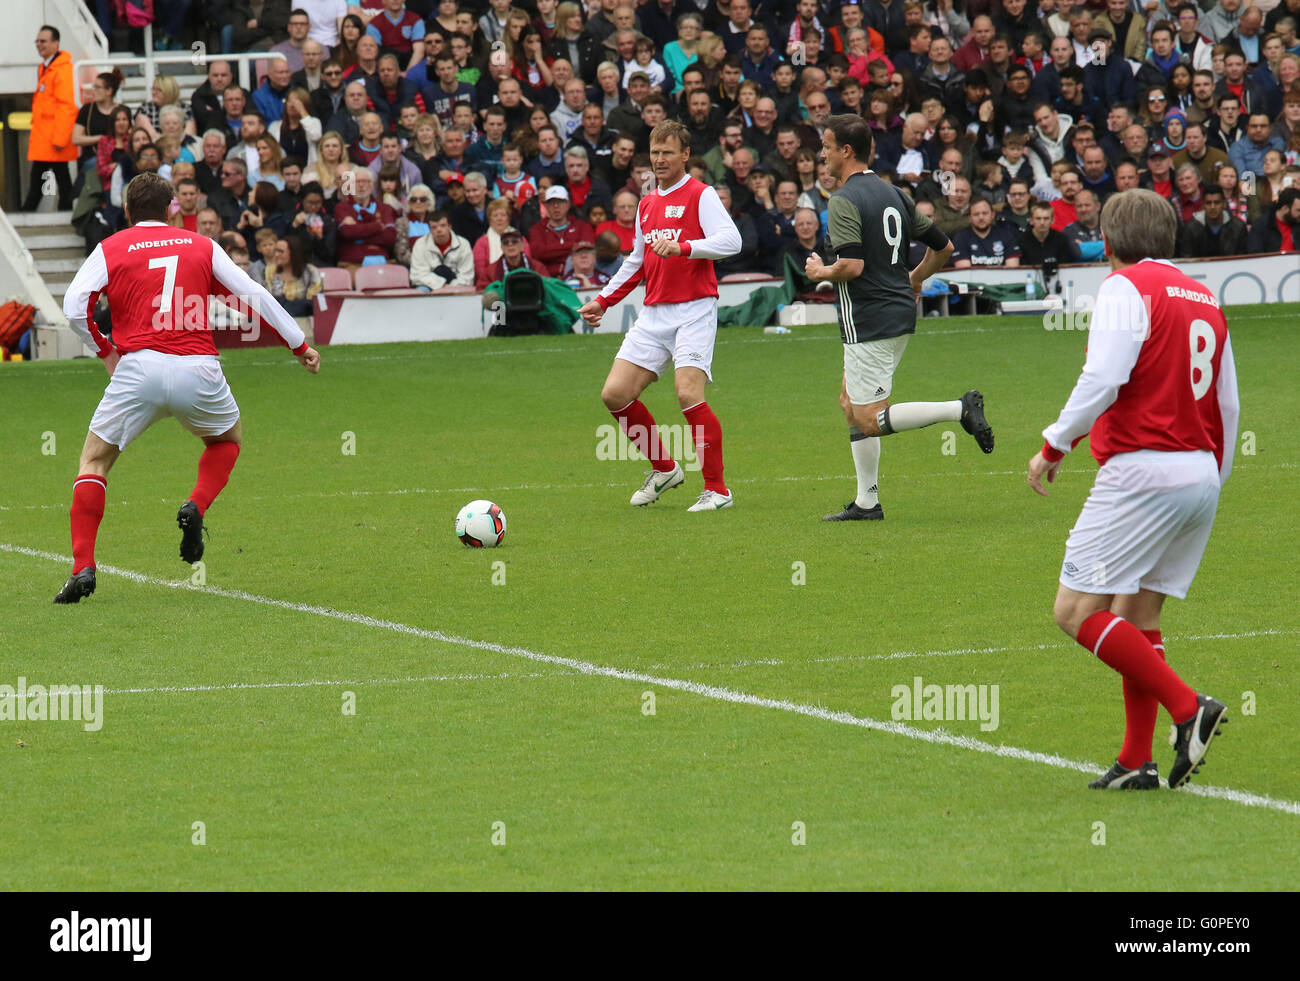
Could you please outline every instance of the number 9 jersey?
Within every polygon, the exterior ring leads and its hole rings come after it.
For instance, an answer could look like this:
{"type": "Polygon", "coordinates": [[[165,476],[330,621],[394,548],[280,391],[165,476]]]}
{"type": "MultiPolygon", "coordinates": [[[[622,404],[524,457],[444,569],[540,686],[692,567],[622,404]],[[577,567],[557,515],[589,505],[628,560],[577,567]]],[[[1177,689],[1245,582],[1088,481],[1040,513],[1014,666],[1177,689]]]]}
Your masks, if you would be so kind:
{"type": "Polygon", "coordinates": [[[897,337],[916,331],[916,306],[908,262],[911,241],[918,240],[938,252],[948,245],[948,237],[928,217],[917,212],[911,197],[870,171],[851,174],[828,201],[828,245],[839,259],[862,259],[864,266],[861,276],[836,285],[844,344],[897,337]]]}

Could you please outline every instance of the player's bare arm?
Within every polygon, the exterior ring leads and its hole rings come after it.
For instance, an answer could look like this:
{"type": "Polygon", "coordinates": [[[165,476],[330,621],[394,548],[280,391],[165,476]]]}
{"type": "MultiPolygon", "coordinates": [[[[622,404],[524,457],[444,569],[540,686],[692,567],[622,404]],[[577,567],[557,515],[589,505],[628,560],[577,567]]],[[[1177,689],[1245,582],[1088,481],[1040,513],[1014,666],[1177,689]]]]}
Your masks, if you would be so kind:
{"type": "Polygon", "coordinates": [[[1059,471],[1061,461],[1048,461],[1040,451],[1029,461],[1028,468],[1027,482],[1036,493],[1044,497],[1049,496],[1047,489],[1043,485],[1043,477],[1049,483],[1053,483],[1059,471]]]}
{"type": "Polygon", "coordinates": [[[920,263],[910,274],[910,278],[914,294],[919,297],[924,282],[940,270],[947,262],[952,254],[954,247],[950,240],[945,248],[937,251],[932,248],[927,248],[927,252],[920,263]]]}
{"type": "Polygon", "coordinates": [[[860,259],[841,258],[829,265],[825,264],[817,253],[812,253],[806,261],[805,274],[815,282],[846,282],[861,276],[865,265],[864,261],[860,259]]]}

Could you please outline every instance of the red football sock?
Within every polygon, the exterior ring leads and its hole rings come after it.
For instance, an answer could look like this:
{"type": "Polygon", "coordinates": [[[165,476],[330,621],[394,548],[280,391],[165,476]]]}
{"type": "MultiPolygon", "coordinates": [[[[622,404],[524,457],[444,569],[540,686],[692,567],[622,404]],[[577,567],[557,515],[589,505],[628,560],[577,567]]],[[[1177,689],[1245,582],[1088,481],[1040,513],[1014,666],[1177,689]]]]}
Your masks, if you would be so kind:
{"type": "Polygon", "coordinates": [[[207,445],[200,458],[197,481],[189,499],[194,501],[201,515],[210,507],[213,501],[227,483],[240,451],[240,444],[228,440],[207,445]]]}
{"type": "MultiPolygon", "coordinates": [[[[1136,769],[1153,758],[1153,737],[1159,703],[1155,698],[1128,678],[1123,678],[1123,685],[1126,725],[1124,743],[1118,758],[1120,765],[1128,769],[1136,769]]],[[[1158,656],[1164,659],[1164,649],[1160,630],[1141,630],[1142,635],[1151,643],[1158,656]]]]}
{"type": "Polygon", "coordinates": [[[1196,695],[1163,660],[1143,633],[1126,620],[1108,611],[1098,611],[1084,621],[1078,632],[1077,642],[1119,673],[1156,698],[1176,722],[1185,721],[1196,713],[1196,695]]]}
{"type": "Polygon", "coordinates": [[[719,421],[705,401],[682,411],[687,420],[696,448],[706,489],[725,495],[729,494],[723,479],[722,434],[719,421]]]}
{"type": "Polygon", "coordinates": [[[654,470],[663,473],[671,472],[677,463],[664,451],[653,416],[645,405],[639,400],[634,400],[620,410],[610,410],[629,440],[645,458],[651,462],[654,470]]]}
{"type": "Polygon", "coordinates": [[[87,567],[95,567],[94,548],[98,529],[105,510],[106,488],[106,478],[100,475],[84,474],[78,476],[74,483],[73,501],[70,512],[70,520],[73,551],[73,571],[77,572],[87,567]]]}

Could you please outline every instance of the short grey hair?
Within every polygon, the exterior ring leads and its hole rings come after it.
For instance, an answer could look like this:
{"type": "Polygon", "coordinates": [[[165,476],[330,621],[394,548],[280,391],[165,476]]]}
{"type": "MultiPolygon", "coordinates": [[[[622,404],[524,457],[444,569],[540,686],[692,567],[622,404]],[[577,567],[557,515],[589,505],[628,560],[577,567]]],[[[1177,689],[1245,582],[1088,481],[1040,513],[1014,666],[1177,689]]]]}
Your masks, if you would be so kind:
{"type": "Polygon", "coordinates": [[[202,141],[206,142],[209,138],[218,139],[224,144],[226,140],[225,134],[220,130],[212,128],[203,133],[202,137],[202,141]]]}
{"type": "Polygon", "coordinates": [[[159,118],[160,124],[164,117],[179,117],[180,121],[184,125],[186,118],[185,110],[175,103],[162,106],[159,111],[159,118]]]}
{"type": "Polygon", "coordinates": [[[1175,180],[1180,177],[1186,172],[1190,171],[1194,173],[1200,182],[1200,173],[1197,167],[1190,162],[1186,162],[1177,167],[1175,173],[1175,180]]]}
{"type": "Polygon", "coordinates": [[[464,175],[463,183],[466,185],[474,184],[476,186],[481,186],[485,189],[489,186],[486,178],[481,172],[473,171],[464,175]]]}
{"type": "Polygon", "coordinates": [[[574,146],[565,151],[564,156],[565,159],[572,157],[581,159],[585,161],[589,161],[589,156],[586,149],[581,146],[574,146]]]}
{"type": "Polygon", "coordinates": [[[1174,253],[1178,219],[1169,201],[1152,191],[1144,189],[1130,189],[1111,196],[1103,207],[1101,218],[1101,231],[1109,246],[1109,252],[1124,263],[1135,263],[1145,258],[1170,259],[1174,253]]]}

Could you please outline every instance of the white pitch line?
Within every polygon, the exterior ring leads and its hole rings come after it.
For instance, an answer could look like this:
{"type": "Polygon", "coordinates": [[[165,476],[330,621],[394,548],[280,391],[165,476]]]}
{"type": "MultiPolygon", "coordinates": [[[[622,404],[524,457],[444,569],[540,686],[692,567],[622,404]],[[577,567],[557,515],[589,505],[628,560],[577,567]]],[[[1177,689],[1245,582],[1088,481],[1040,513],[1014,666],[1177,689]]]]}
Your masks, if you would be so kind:
{"type": "MultiPolygon", "coordinates": [[[[361,362],[399,360],[404,361],[475,357],[487,357],[505,355],[530,355],[544,353],[574,354],[574,347],[549,347],[473,351],[467,350],[438,351],[397,355],[340,355],[338,363],[345,364],[361,362]]],[[[963,327],[948,329],[929,329],[923,325],[933,322],[933,318],[927,318],[918,324],[917,337],[1001,333],[1008,331],[1045,330],[1038,324],[1004,324],[997,327],[963,327]]],[[[765,337],[743,338],[729,338],[721,333],[716,344],[758,343],[779,344],[790,341],[839,341],[839,332],[830,331],[822,334],[787,337],[776,340],[765,337]]],[[[230,364],[232,368],[257,367],[289,367],[295,362],[290,357],[230,364]]],[[[1278,314],[1240,315],[1229,318],[1232,323],[1260,320],[1273,320],[1286,314],[1282,312],[1278,314]]],[[[62,369],[64,374],[97,374],[103,371],[97,364],[84,367],[62,369]]],[[[624,335],[608,333],[576,336],[607,337],[620,337],[624,335]]],[[[15,377],[39,377],[33,373],[22,371],[15,373],[15,377]]],[[[326,351],[340,350],[326,345],[326,351]]]]}
{"type": "MultiPolygon", "coordinates": [[[[400,488],[381,490],[350,490],[239,497],[241,501],[256,502],[271,500],[278,501],[297,499],[325,499],[343,497],[396,496],[483,493],[485,488],[478,486],[449,488],[400,488]]],[[[562,484],[532,483],[494,487],[491,491],[496,494],[528,491],[598,489],[626,487],[628,480],[562,484]]],[[[856,480],[856,475],[848,474],[794,475],[770,477],[728,478],[732,484],[759,484],[838,481],[856,480]]],[[[1025,470],[1019,469],[1006,471],[952,471],[890,475],[890,480],[899,481],[922,479],[1024,476],[1025,470]]],[[[0,512],[26,510],[67,510],[67,501],[48,504],[0,505],[0,512]]],[[[1234,473],[1271,469],[1295,469],[1300,463],[1259,464],[1255,463],[1235,467],[1234,473]]],[[[1060,469],[1063,474],[1091,474],[1096,472],[1096,467],[1060,469]]],[[[110,507],[131,506],[143,502],[124,500],[108,501],[110,507]]]]}
{"type": "MultiPolygon", "coordinates": [[[[796,660],[770,659],[748,659],[731,662],[700,663],[686,666],[662,664],[647,665],[650,670],[672,667],[696,669],[780,666],[936,657],[948,657],[974,654],[1031,652],[1036,651],[1073,649],[1076,645],[1069,643],[1053,643],[1022,646],[963,648],[943,650],[903,651],[879,654],[844,655],[796,660]]],[[[1165,642],[1175,644],[1208,640],[1239,640],[1267,636],[1292,636],[1300,634],[1300,629],[1267,629],[1261,630],[1194,635],[1171,635],[1164,637],[1165,642]]]]}
{"type": "Polygon", "coordinates": [[[139,688],[105,689],[103,693],[112,695],[200,692],[318,687],[357,687],[369,685],[447,682],[554,677],[570,672],[536,673],[507,673],[493,674],[463,674],[381,679],[332,680],[326,679],[288,682],[239,683],[217,685],[163,686],[139,688]]]}
{"type": "MultiPolygon", "coordinates": [[[[682,691],[713,700],[775,710],[886,733],[925,742],[1091,774],[1102,774],[1105,769],[1093,763],[1006,745],[996,745],[971,737],[954,735],[941,729],[929,730],[805,704],[759,696],[729,688],[627,670],[576,659],[452,635],[443,632],[314,605],[294,603],[237,590],[192,586],[187,579],[175,583],[133,571],[105,565],[97,567],[99,572],[120,576],[136,583],[184,590],[320,616],[338,621],[372,627],[472,649],[525,658],[538,663],[554,665],[594,677],[605,677],[682,691]]],[[[1196,795],[1300,815],[1300,803],[1223,787],[1201,785],[1188,788],[1196,795]]],[[[0,550],[68,565],[72,557],[2,542],[0,550]]]]}

